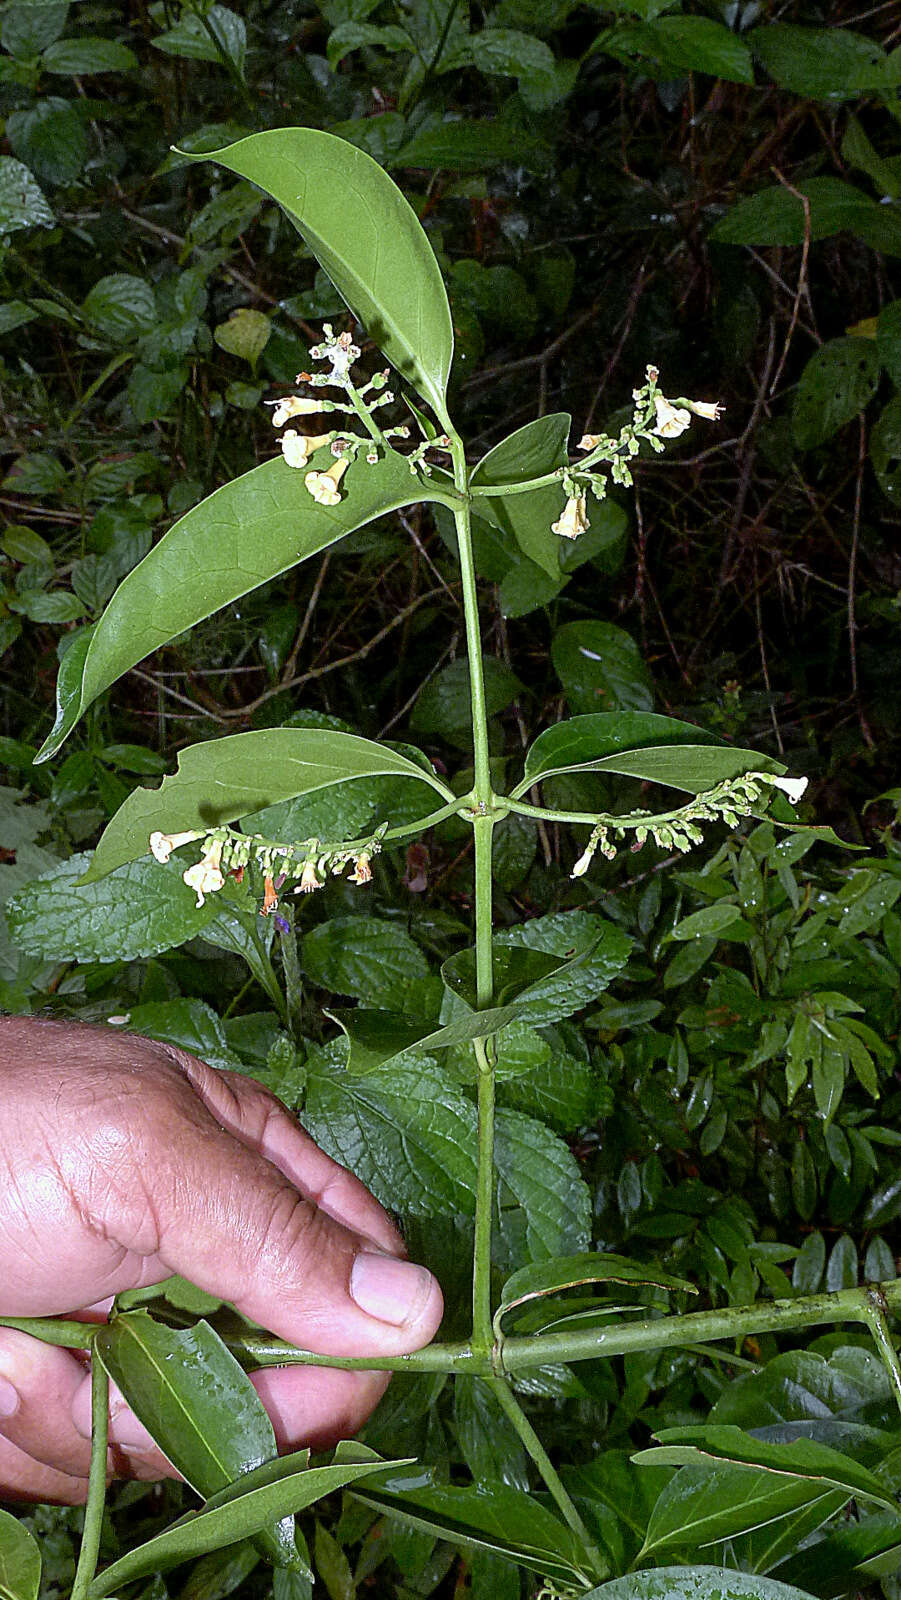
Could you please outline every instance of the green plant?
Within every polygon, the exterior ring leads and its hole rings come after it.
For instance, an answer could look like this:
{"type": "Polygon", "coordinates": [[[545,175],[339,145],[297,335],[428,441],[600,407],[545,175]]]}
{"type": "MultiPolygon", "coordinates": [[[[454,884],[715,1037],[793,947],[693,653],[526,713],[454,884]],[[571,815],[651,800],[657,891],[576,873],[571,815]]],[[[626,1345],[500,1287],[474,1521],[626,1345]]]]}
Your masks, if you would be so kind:
{"type": "MultiPolygon", "coordinates": [[[[527,752],[522,779],[505,790],[494,774],[487,721],[496,683],[483,659],[471,523],[505,529],[536,564],[559,573],[561,540],[588,537],[605,476],[628,487],[631,461],[717,406],[663,397],[652,367],[619,434],[584,435],[577,464],[568,462],[569,417],[547,416],[516,431],[471,469],[446,404],[454,337],[442,279],[424,232],[393,184],[368,156],[312,130],[277,130],[215,152],[215,160],[277,199],[404,384],[409,421],[380,422],[396,399],[382,370],[356,378],[360,348],[330,327],[309,356],[328,370],[302,379],[316,394],[279,402],[276,424],[306,415],[338,424],[312,436],[286,429],[280,455],[196,505],[123,581],[97,623],[72,635],[59,674],[57,719],[40,759],[53,755],[94,700],[135,662],[233,600],[377,517],[425,501],[453,519],[462,585],[473,752],[471,785],[456,794],[421,753],[319,725],[266,728],[189,747],[158,790],[134,789],[106,828],[91,863],[75,857],[11,904],[11,925],[27,948],[50,957],[99,906],[106,915],[94,938],[98,958],[116,946],[122,909],[143,911],[135,956],[202,934],[244,958],[285,1025],[266,1050],[265,1070],[282,1086],[297,1072],[303,1004],[289,889],[314,895],[333,874],[366,884],[382,849],[445,823],[470,830],[474,853],[475,944],[443,961],[439,987],[399,937],[389,1006],[338,1014],[347,1042],[326,1047],[303,1075],[307,1124],[335,1132],[335,1086],[440,1105],[448,1138],[447,1195],[473,1200],[472,1317],[464,1337],[379,1365],[457,1378],[460,1437],[468,1405],[485,1412],[512,1452],[538,1472],[554,1510],[519,1491],[405,1482],[405,1461],[342,1445],[329,1466],[274,1456],[270,1425],[241,1367],[289,1361],[363,1367],[368,1363],[295,1350],[261,1331],[238,1331],[178,1282],[121,1298],[112,1321],[93,1334],[94,1430],[91,1485],[74,1595],[81,1600],[203,1553],[244,1542],[302,1575],[308,1567],[289,1515],[346,1485],[366,1504],[429,1534],[497,1552],[541,1575],[550,1591],[622,1593],[614,1573],[666,1551],[739,1540],[788,1517],[796,1544],[853,1499],[879,1516],[880,1553],[901,1538],[885,1444],[876,1465],[818,1439],[774,1443],[754,1436],[754,1395],[741,1415],[657,1430],[661,1444],[638,1458],[652,1469],[689,1468],[658,1482],[640,1546],[617,1558],[556,1466],[514,1391],[516,1380],[560,1363],[660,1352],[825,1323],[860,1322],[872,1336],[880,1361],[871,1392],[901,1406],[901,1372],[887,1317],[901,1301],[896,1283],[742,1304],[686,1312],[695,1285],[644,1261],[585,1249],[588,1192],[566,1149],[544,1123],[496,1100],[498,1084],[517,1079],[516,1051],[549,1070],[568,1059],[566,1020],[626,968],[631,941],[614,922],[578,909],[493,931],[494,832],[513,818],[588,828],[588,842],[571,871],[577,881],[626,842],[685,852],[703,840],[703,825],[760,815],[775,794],[774,814],[794,835],[780,857],[765,822],[737,856],[735,889],[724,875],[727,846],[692,885],[714,903],[670,924],[671,938],[695,943],[695,976],[724,935],[747,944],[758,982],[777,1002],[755,1066],[785,1051],[790,1099],[810,1078],[829,1149],[848,1064],[871,1095],[885,1051],[845,993],[806,994],[788,982],[804,916],[790,866],[821,830],[799,828],[779,791],[795,801],[805,787],[773,759],[648,710],[584,713],[545,729],[527,752]],[[98,1574],[110,1376],[205,1504],[98,1574]],[[687,802],[653,812],[528,801],[538,786],[608,775],[687,791],[687,802]],[[353,833],[319,826],[298,840],[297,822],[313,799],[351,785],[367,824],[353,833]],[[494,1295],[491,1268],[518,1253],[503,1224],[506,1194],[526,1207],[526,1256],[494,1295]],[[761,864],[771,859],[784,904],[769,894],[761,864]],[[521,1200],[530,1185],[552,1201],[550,1212],[521,1200]],[[229,1413],[209,1398],[213,1381],[230,1395],[229,1413]],[[175,850],[200,847],[199,860],[176,865],[175,850]],[[285,992],[270,959],[276,931],[285,992]]],[[[304,941],[305,971],[351,994],[353,964],[384,931],[359,915],[318,925],[304,941]]],[[[799,1594],[764,1578],[691,1566],[629,1577],[629,1594],[799,1594]]],[[[890,908],[894,888],[863,868],[847,902],[862,931],[890,908]]],[[[27,1529],[3,1522],[4,1554],[32,1585],[36,1556],[27,1529]]],[[[44,1339],[83,1347],[84,1324],[6,1320],[44,1339]]],[[[180,1027],[174,1006],[142,1020],[150,1033],[180,1027]]],[[[321,1572],[336,1559],[324,1533],[316,1547],[321,1572]]]]}

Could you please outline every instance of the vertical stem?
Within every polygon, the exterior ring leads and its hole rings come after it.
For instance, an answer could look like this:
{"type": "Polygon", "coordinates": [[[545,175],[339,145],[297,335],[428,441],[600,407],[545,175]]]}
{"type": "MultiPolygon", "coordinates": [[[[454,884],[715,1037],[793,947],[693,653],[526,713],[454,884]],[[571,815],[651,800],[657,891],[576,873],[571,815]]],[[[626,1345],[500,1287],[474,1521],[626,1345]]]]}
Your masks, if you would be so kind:
{"type": "Polygon", "coordinates": [[[609,1574],[609,1564],[598,1549],[540,1441],[505,1379],[497,1378],[488,1382],[503,1409],[539,1470],[551,1495],[590,1563],[595,1577],[602,1579],[609,1574]]]}
{"type": "Polygon", "coordinates": [[[97,1569],[105,1503],[109,1409],[109,1381],[107,1373],[95,1355],[92,1361],[91,1380],[92,1414],[92,1440],[87,1497],[81,1545],[70,1600],[86,1600],[97,1569]]]}
{"type": "Polygon", "coordinates": [[[299,1042],[302,1037],[303,987],[297,948],[297,933],[294,925],[293,908],[283,906],[282,909],[289,924],[288,932],[283,932],[280,927],[278,934],[280,945],[289,1027],[295,1042],[299,1042]]]}
{"type": "Polygon", "coordinates": [[[887,1320],[885,1300],[879,1289],[870,1288],[867,1295],[868,1303],[864,1314],[864,1318],[888,1373],[897,1404],[901,1410],[901,1363],[893,1342],[887,1320]]]}
{"type": "MultiPolygon", "coordinates": [[[[460,562],[470,680],[474,763],[474,807],[476,998],[480,1009],[490,1005],[493,995],[492,928],[492,794],[480,625],[471,537],[469,500],[465,498],[455,512],[460,562]]],[[[473,1266],[473,1349],[484,1355],[491,1351],[493,1340],[490,1281],[492,1224],[495,1178],[494,1169],[495,1090],[493,1053],[483,1040],[474,1043],[478,1070],[478,1159],[473,1266]]],[[[462,495],[467,496],[468,474],[462,442],[453,436],[452,444],[455,484],[462,495]]]]}

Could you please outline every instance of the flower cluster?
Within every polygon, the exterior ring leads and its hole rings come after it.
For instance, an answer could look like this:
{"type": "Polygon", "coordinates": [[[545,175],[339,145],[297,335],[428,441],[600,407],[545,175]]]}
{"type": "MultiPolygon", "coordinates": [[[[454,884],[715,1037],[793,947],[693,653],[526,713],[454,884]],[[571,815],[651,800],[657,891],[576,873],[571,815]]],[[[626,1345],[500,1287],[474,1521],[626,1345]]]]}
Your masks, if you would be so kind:
{"type": "Polygon", "coordinates": [[[664,447],[660,440],[676,438],[688,428],[693,414],[712,421],[718,420],[723,409],[719,403],[666,398],[658,389],[658,368],[647,366],[645,385],[633,391],[633,416],[616,438],[603,433],[582,435],[578,448],[589,453],[577,467],[567,467],[562,474],[562,484],[567,500],[561,516],[551,525],[553,533],[573,540],[588,529],[587,494],[589,489],[600,501],[606,496],[606,479],[595,468],[608,465],[613,483],[628,488],[633,482],[629,463],[638,453],[642,440],[659,453],[664,447]]]}
{"type": "Polygon", "coordinates": [[[639,811],[620,817],[609,816],[595,823],[585,850],[576,863],[570,875],[574,880],[588,871],[596,851],[612,861],[618,852],[615,840],[624,840],[632,834],[631,849],[639,850],[650,836],[659,847],[686,853],[703,841],[703,832],[699,824],[705,821],[723,821],[734,829],[743,817],[749,816],[768,788],[782,790],[794,804],[800,799],[807,786],[807,777],[793,778],[760,772],[750,772],[733,779],[725,780],[711,790],[700,793],[677,810],[656,815],[639,811]]]}
{"type": "Polygon", "coordinates": [[[196,893],[198,909],[205,903],[205,897],[222,889],[229,875],[240,883],[249,864],[255,865],[262,874],[264,888],[261,915],[276,914],[283,885],[293,884],[293,894],[309,893],[321,888],[329,875],[340,875],[350,865],[349,881],[361,886],[372,879],[371,860],[380,852],[386,824],[363,840],[331,844],[313,838],[293,844],[285,844],[237,832],[226,827],[203,832],[191,831],[169,834],[156,831],[150,835],[149,848],[156,861],[167,863],[173,851],[189,843],[203,840],[201,858],[183,872],[183,881],[196,893]]]}

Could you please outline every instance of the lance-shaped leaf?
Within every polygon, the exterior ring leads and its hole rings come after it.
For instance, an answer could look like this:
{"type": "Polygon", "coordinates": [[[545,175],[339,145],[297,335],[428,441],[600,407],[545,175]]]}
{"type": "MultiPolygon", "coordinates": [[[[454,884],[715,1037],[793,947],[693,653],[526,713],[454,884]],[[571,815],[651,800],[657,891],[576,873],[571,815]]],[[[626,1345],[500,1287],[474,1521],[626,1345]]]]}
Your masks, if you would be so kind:
{"type": "Polygon", "coordinates": [[[644,1560],[665,1548],[689,1549],[708,1546],[771,1524],[816,1501],[827,1500],[832,1510],[836,1492],[825,1487],[823,1482],[779,1476],[765,1470],[739,1467],[724,1463],[709,1464],[706,1468],[684,1467],[662,1491],[652,1511],[639,1560],[644,1560]]]}
{"type": "Polygon", "coordinates": [[[531,1263],[515,1272],[503,1285],[500,1302],[494,1317],[495,1332],[500,1335],[502,1318],[507,1314],[528,1301],[582,1285],[600,1283],[659,1287],[668,1290],[697,1294],[697,1289],[691,1283],[656,1269],[610,1253],[586,1253],[575,1256],[531,1263]]]}
{"type": "Polygon", "coordinates": [[[281,729],[253,731],[187,747],[179,754],[177,772],[167,777],[158,790],[136,789],[121,806],[102,836],[90,868],[82,881],[90,882],[147,853],[151,832],[207,831],[282,801],[356,778],[387,775],[415,779],[435,790],[446,800],[454,797],[433,773],[399,752],[360,737],[327,729],[281,729]]]}
{"type": "Polygon", "coordinates": [[[431,403],[443,425],[450,426],[445,408],[445,392],[453,355],[453,331],[450,310],[440,269],[427,237],[411,207],[387,173],[368,154],[336,136],[309,128],[285,128],[256,133],[225,148],[189,159],[214,160],[265,190],[285,210],[337,289],[393,365],[431,403]]]}
{"type": "Polygon", "coordinates": [[[729,1570],[721,1567],[693,1565],[663,1568],[631,1574],[600,1586],[584,1596],[584,1600],[811,1600],[810,1593],[757,1574],[729,1570]]]}
{"type": "Polygon", "coordinates": [[[304,1509],[325,1496],[389,1467],[402,1467],[405,1462],[362,1461],[352,1462],[340,1460],[338,1450],[333,1466],[307,1468],[308,1451],[269,1462],[244,1476],[212,1498],[200,1511],[187,1515],[156,1536],[119,1559],[95,1577],[88,1591],[91,1600],[114,1593],[134,1579],[166,1570],[208,1552],[253,1537],[272,1522],[304,1509]]]}
{"type": "Polygon", "coordinates": [[[563,721],[544,731],[530,748],[526,758],[524,779],[512,792],[515,799],[538,780],[566,772],[591,771],[615,774],[666,784],[697,794],[751,770],[783,774],[785,765],[757,751],[730,746],[715,735],[693,725],[652,713],[586,713],[563,721]]]}
{"type": "Polygon", "coordinates": [[[711,1461],[726,1462],[751,1469],[761,1468],[778,1476],[799,1478],[820,1485],[821,1489],[841,1490],[859,1500],[870,1501],[887,1510],[897,1510],[896,1499],[868,1469],[832,1447],[813,1439],[799,1439],[787,1443],[763,1441],[731,1425],[687,1426],[659,1430],[660,1446],[639,1453],[633,1460],[659,1465],[701,1465],[711,1461]]]}
{"type": "MultiPolygon", "coordinates": [[[[523,552],[562,586],[566,575],[561,571],[560,554],[565,542],[552,532],[551,525],[562,513],[565,502],[561,484],[546,486],[526,493],[475,498],[473,508],[478,515],[512,533],[523,552]]],[[[534,420],[495,445],[479,462],[471,475],[471,487],[491,487],[509,482],[513,484],[544,475],[566,465],[571,418],[568,413],[557,413],[534,420]]]]}
{"type": "Polygon", "coordinates": [[[4,1600],[37,1600],[41,1576],[41,1557],[39,1548],[33,1537],[20,1521],[7,1512],[0,1510],[0,1597],[4,1600]]]}
{"type": "Polygon", "coordinates": [[[305,489],[303,472],[288,466],[281,455],[221,488],[183,516],[122,582],[93,630],[81,633],[60,666],[56,723],[35,760],[43,761],[55,753],[87,706],[127,670],[208,616],[382,514],[431,496],[427,487],[411,474],[407,462],[392,450],[372,466],[361,457],[350,465],[342,481],[342,499],[337,507],[320,506],[305,489]]]}
{"type": "MultiPolygon", "coordinates": [[[[212,1327],[203,1320],[186,1329],[173,1329],[154,1320],[145,1310],[120,1315],[98,1333],[92,1349],[161,1450],[204,1501],[278,1453],[272,1422],[248,1377],[212,1327]]],[[[293,1516],[256,1533],[257,1548],[280,1565],[305,1567],[295,1545],[293,1516]]]]}
{"type": "Polygon", "coordinates": [[[346,1070],[352,1074],[362,1074],[387,1066],[410,1050],[417,1049],[427,1053],[488,1037],[517,1019],[521,1008],[513,1004],[463,1015],[451,1023],[436,1030],[425,1025],[414,1023],[402,1015],[360,1008],[326,1013],[341,1027],[350,1042],[346,1070]]]}

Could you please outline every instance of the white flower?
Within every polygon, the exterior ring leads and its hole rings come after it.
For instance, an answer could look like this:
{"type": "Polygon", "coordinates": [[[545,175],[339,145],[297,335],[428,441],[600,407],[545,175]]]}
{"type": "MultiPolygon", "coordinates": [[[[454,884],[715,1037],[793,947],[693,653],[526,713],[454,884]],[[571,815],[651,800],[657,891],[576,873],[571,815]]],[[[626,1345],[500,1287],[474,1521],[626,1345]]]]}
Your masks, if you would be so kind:
{"type": "Polygon", "coordinates": [[[690,426],[690,412],[686,409],[675,407],[661,395],[654,395],[654,402],[657,424],[653,430],[656,435],[665,438],[676,438],[690,426]]]}
{"type": "Polygon", "coordinates": [[[150,850],[156,860],[163,864],[168,863],[172,851],[187,843],[193,842],[204,835],[196,831],[189,831],[179,832],[169,835],[165,834],[160,831],[155,831],[150,835],[149,844],[150,850]]]}
{"type": "Polygon", "coordinates": [[[696,415],[714,422],[719,420],[725,408],[721,402],[710,402],[697,401],[688,403],[690,411],[696,415]]]}
{"type": "Polygon", "coordinates": [[[588,521],[586,509],[586,497],[583,492],[569,497],[563,512],[558,520],[551,525],[552,531],[560,536],[572,539],[576,538],[588,528],[588,521]]]}
{"type": "Polygon", "coordinates": [[[300,416],[316,414],[322,412],[324,408],[323,402],[319,400],[302,398],[297,396],[288,396],[279,401],[272,415],[272,422],[274,427],[279,427],[292,416],[300,416]]]}
{"type": "Polygon", "coordinates": [[[338,485],[349,464],[347,457],[336,461],[328,471],[311,471],[306,474],[304,480],[307,490],[318,504],[326,506],[334,506],[340,503],[341,497],[338,491],[338,485]]]}
{"type": "Polygon", "coordinates": [[[197,893],[196,905],[198,909],[205,903],[205,895],[219,891],[224,886],[224,877],[220,869],[220,865],[223,846],[222,841],[213,840],[201,860],[182,874],[183,881],[197,893]]]}
{"type": "Polygon", "coordinates": [[[304,865],[299,886],[294,893],[309,893],[323,887],[317,871],[316,864],[312,861],[308,860],[304,865]]]}
{"type": "Polygon", "coordinates": [[[354,871],[350,874],[349,881],[359,885],[365,884],[371,881],[372,875],[370,864],[370,855],[366,852],[362,852],[355,858],[354,871]]]}
{"type": "Polygon", "coordinates": [[[570,875],[571,879],[576,879],[586,874],[592,862],[595,851],[595,847],[593,843],[589,843],[589,845],[577,861],[574,866],[570,875]]]}
{"type": "Polygon", "coordinates": [[[601,435],[596,435],[586,433],[581,438],[577,447],[581,450],[589,451],[595,449],[601,441],[601,435]]]}
{"type": "Polygon", "coordinates": [[[797,803],[805,792],[809,781],[807,777],[794,778],[783,776],[769,776],[768,783],[784,792],[792,803],[797,803]]]}
{"type": "Polygon", "coordinates": [[[299,434],[293,429],[289,429],[281,436],[280,443],[285,461],[290,467],[300,469],[305,467],[311,455],[319,448],[323,441],[319,438],[299,434]]]}

